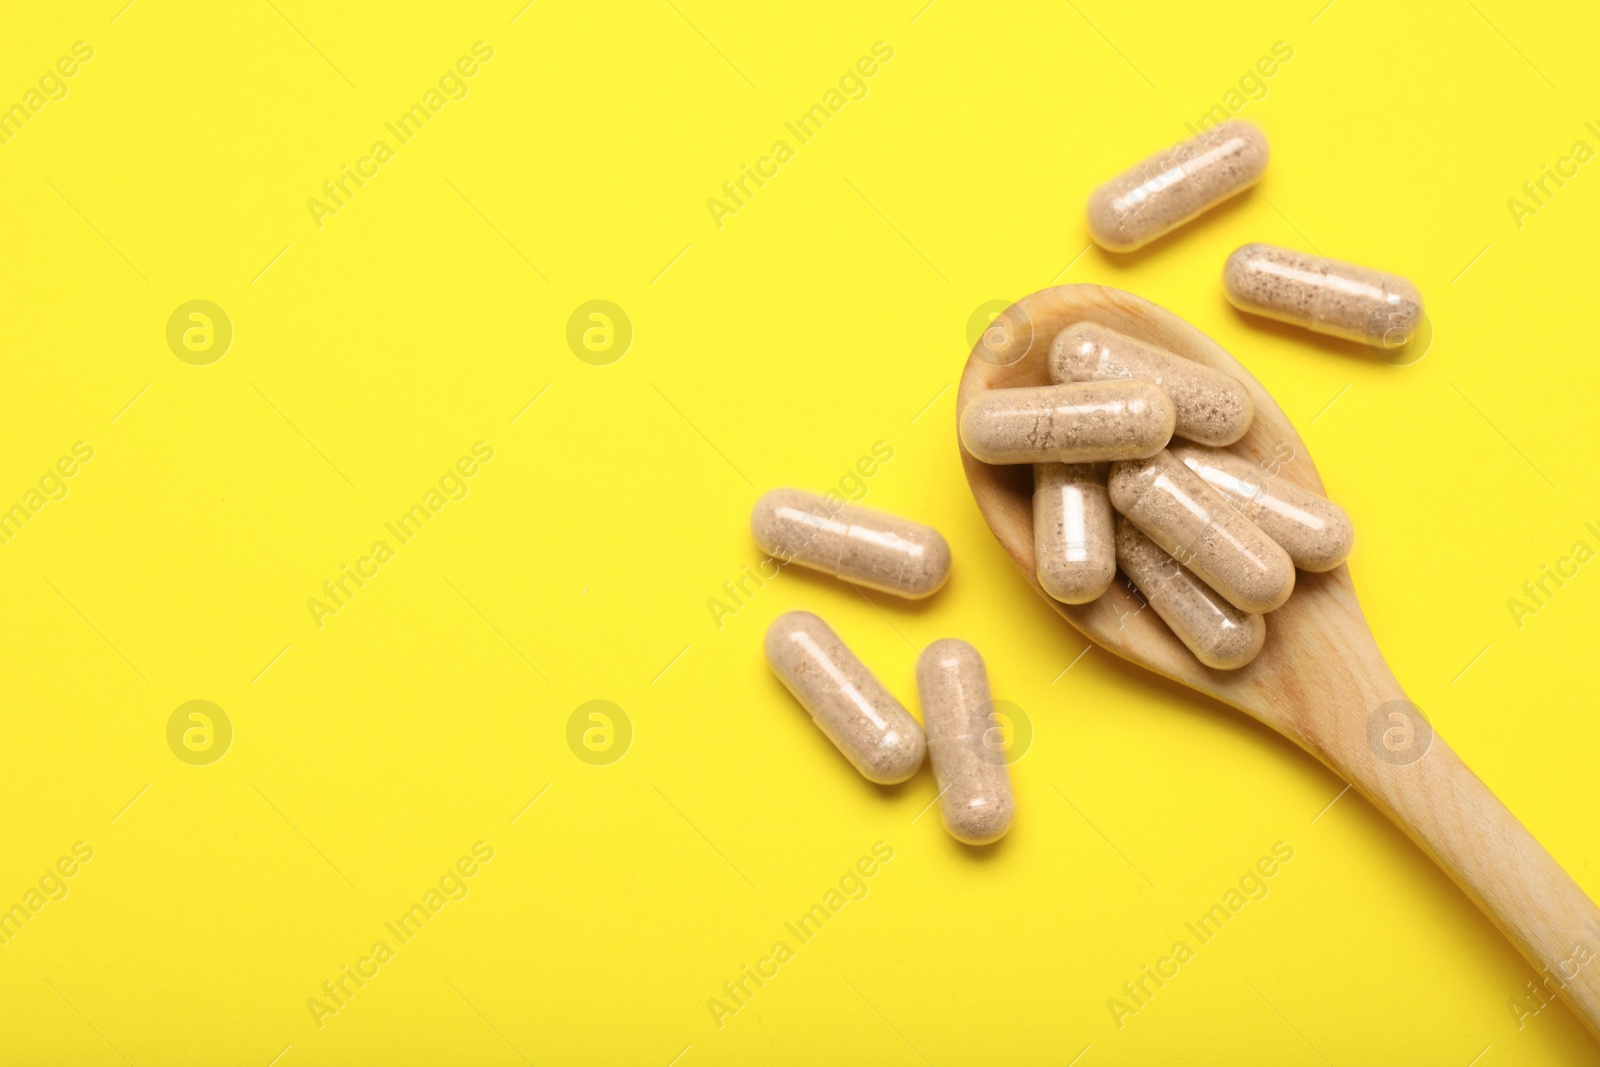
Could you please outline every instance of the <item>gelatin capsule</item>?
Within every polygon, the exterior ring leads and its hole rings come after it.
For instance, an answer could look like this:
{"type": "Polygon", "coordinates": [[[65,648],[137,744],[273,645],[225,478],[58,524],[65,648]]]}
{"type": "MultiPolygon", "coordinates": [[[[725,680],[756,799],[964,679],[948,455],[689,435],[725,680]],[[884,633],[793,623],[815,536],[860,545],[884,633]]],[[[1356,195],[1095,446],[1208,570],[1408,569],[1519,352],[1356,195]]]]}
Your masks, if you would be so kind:
{"type": "Polygon", "coordinates": [[[991,390],[974,399],[960,415],[960,437],[968,452],[984,463],[998,464],[1050,462],[1083,463],[1147,457],[1161,450],[1172,437],[1175,409],[1164,391],[1152,381],[1124,380],[991,390]]]}
{"type": "Polygon", "coordinates": [[[1240,611],[1165,552],[1125,518],[1118,517],[1115,534],[1117,563],[1158,615],[1203,665],[1223,671],[1241,668],[1256,657],[1263,645],[1267,628],[1263,616],[1240,611]]]}
{"type": "Polygon", "coordinates": [[[760,548],[782,563],[793,562],[871,588],[913,600],[934,594],[947,580],[952,559],[947,542],[936,530],[903,517],[852,505],[835,503],[821,495],[794,488],[776,488],[761,496],[751,514],[751,532],[760,548]]]}
{"type": "Polygon", "coordinates": [[[776,675],[809,713],[817,725],[865,778],[880,785],[907,781],[921,767],[926,745],[923,729],[822,619],[808,612],[794,610],[775,619],[764,639],[766,657],[776,675]]]}
{"type": "Polygon", "coordinates": [[[1265,135],[1251,123],[1235,120],[1221,124],[1151,156],[1098,187],[1091,196],[1087,208],[1089,234],[1098,245],[1115,252],[1130,252],[1181,226],[1222,201],[1250,187],[1266,168],[1269,152],[1265,135]]]}
{"type": "Polygon", "coordinates": [[[1324,258],[1276,246],[1257,243],[1238,248],[1225,263],[1223,277],[1227,298],[1239,310],[1386,350],[1401,348],[1413,338],[1424,317],[1421,295],[1414,285],[1404,278],[1362,266],[1324,258]]]}
{"type": "Polygon", "coordinates": [[[983,845],[1000,839],[1010,827],[1014,813],[1014,800],[1003,748],[993,741],[999,734],[984,660],[972,645],[957,639],[942,639],[925,648],[917,664],[917,685],[927,731],[928,752],[937,785],[943,822],[951,835],[966,844],[983,845]]]}
{"type": "Polygon", "coordinates": [[[1152,380],[1166,392],[1175,409],[1175,436],[1210,445],[1227,445],[1239,440],[1249,428],[1253,414],[1252,400],[1244,385],[1229,375],[1096,323],[1083,321],[1065,328],[1054,340],[1049,360],[1049,373],[1055,383],[1136,379],[1152,380]]]}
{"type": "Polygon", "coordinates": [[[1034,464],[1033,520],[1035,540],[1036,574],[1041,585],[1052,598],[1068,604],[1089,603],[1104,593],[1114,578],[1116,566],[1113,539],[1113,512],[1106,486],[1091,464],[1034,464]]]}
{"type": "Polygon", "coordinates": [[[1164,451],[1148,459],[1114,463],[1108,485],[1112,505],[1168,554],[1172,555],[1241,611],[1258,614],[1277,608],[1292,594],[1295,568],[1288,554],[1172,454],[1164,451]]]}
{"type": "Polygon", "coordinates": [[[1182,443],[1169,450],[1287,552],[1297,567],[1310,573],[1332,570],[1347,559],[1354,545],[1353,525],[1342,507],[1322,496],[1272,474],[1254,462],[1232,453],[1182,443]]]}

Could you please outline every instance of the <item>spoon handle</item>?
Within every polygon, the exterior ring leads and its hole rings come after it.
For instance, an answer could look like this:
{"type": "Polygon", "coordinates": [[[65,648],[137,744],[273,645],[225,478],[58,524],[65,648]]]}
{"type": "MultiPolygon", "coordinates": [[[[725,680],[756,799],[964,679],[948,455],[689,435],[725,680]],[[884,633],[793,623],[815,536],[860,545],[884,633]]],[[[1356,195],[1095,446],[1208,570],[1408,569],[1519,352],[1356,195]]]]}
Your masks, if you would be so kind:
{"type": "Polygon", "coordinates": [[[1430,727],[1408,719],[1401,701],[1390,723],[1381,717],[1367,727],[1359,741],[1344,732],[1342,751],[1319,753],[1401,828],[1460,886],[1536,968],[1543,1000],[1554,994],[1565,1000],[1592,1034],[1600,1039],[1600,909],[1483,782],[1430,727]],[[1385,743],[1384,731],[1394,730],[1391,740],[1411,739],[1412,752],[1385,743]]]}

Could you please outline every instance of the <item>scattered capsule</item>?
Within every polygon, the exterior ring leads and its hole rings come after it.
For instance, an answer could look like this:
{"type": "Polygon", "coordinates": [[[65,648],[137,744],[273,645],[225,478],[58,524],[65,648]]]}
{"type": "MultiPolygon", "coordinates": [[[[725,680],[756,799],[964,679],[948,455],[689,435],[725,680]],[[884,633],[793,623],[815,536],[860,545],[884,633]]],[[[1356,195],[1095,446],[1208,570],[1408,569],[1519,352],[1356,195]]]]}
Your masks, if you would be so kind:
{"type": "Polygon", "coordinates": [[[915,774],[923,762],[926,744],[923,729],[818,615],[794,610],[775,619],[765,636],[765,654],[776,675],[810,714],[818,727],[868,780],[881,784],[901,783],[915,774]]]}
{"type": "Polygon", "coordinates": [[[1142,379],[989,390],[972,401],[960,415],[960,435],[963,445],[979,461],[994,464],[1050,462],[1081,463],[1148,457],[1163,449],[1172,436],[1175,416],[1172,402],[1157,384],[1142,379]]]}
{"type": "Polygon", "coordinates": [[[821,495],[794,488],[776,488],[760,497],[751,515],[751,532],[760,548],[781,562],[793,562],[870,588],[911,599],[926,598],[944,585],[950,571],[951,553],[943,536],[930,527],[891,514],[832,501],[821,495]]]}
{"type": "Polygon", "coordinates": [[[1001,750],[989,742],[998,732],[985,664],[975,647],[958,639],[942,639],[925,648],[917,664],[917,684],[926,727],[928,752],[939,793],[942,820],[952,836],[969,845],[982,845],[996,841],[1008,831],[1014,815],[1014,801],[1008,768],[1001,750]]]}
{"type": "Polygon", "coordinates": [[[1112,466],[1108,489],[1113,506],[1161,548],[1190,569],[1238,609],[1257,615],[1278,608],[1293,591],[1296,570],[1287,553],[1171,453],[1164,451],[1148,459],[1120,462],[1112,466]]]}
{"type": "Polygon", "coordinates": [[[1228,300],[1240,310],[1386,350],[1401,348],[1412,339],[1424,318],[1422,298],[1415,286],[1404,278],[1357,265],[1323,258],[1276,246],[1256,243],[1238,248],[1225,263],[1223,278],[1228,300]]]}
{"type": "Polygon", "coordinates": [[[1089,232],[1095,242],[1108,250],[1127,253],[1183,225],[1215,205],[1251,186],[1266,168],[1269,152],[1265,135],[1251,123],[1235,120],[1210,128],[1192,138],[1153,155],[1098,187],[1090,197],[1087,210],[1089,232]]]}
{"type": "Polygon", "coordinates": [[[1083,604],[1095,600],[1109,588],[1116,570],[1112,523],[1113,513],[1107,489],[1091,464],[1034,464],[1033,519],[1037,578],[1049,596],[1068,604],[1083,604]]]}
{"type": "Polygon", "coordinates": [[[1226,601],[1196,575],[1176,561],[1126,519],[1119,517],[1116,526],[1116,554],[1118,564],[1157,614],[1203,665],[1220,670],[1233,670],[1248,664],[1259,653],[1265,640],[1266,624],[1262,615],[1243,612],[1226,601]]]}
{"type": "Polygon", "coordinates": [[[1322,572],[1334,569],[1348,557],[1354,545],[1353,524],[1339,504],[1270,473],[1257,464],[1233,453],[1190,445],[1176,445],[1170,451],[1287,552],[1297,567],[1308,572],[1322,572]]]}
{"type": "Polygon", "coordinates": [[[1174,435],[1204,444],[1225,445],[1239,440],[1249,428],[1254,413],[1250,396],[1244,385],[1231,376],[1099,324],[1083,320],[1064,329],[1055,337],[1049,359],[1049,373],[1054,382],[1142,379],[1153,381],[1166,392],[1175,410],[1174,435]]]}

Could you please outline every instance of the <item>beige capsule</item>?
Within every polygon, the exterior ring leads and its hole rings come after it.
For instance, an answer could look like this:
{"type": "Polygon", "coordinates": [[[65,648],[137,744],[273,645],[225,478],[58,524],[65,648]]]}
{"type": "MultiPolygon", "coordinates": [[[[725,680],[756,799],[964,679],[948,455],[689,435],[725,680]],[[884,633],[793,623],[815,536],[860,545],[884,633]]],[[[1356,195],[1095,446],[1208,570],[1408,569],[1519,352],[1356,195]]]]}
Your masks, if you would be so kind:
{"type": "Polygon", "coordinates": [[[1253,418],[1253,405],[1245,386],[1231,376],[1099,324],[1083,320],[1064,329],[1055,337],[1049,360],[1049,372],[1053,382],[1143,379],[1153,381],[1166,392],[1175,410],[1174,435],[1208,445],[1228,445],[1243,437],[1253,418]]]}
{"type": "Polygon", "coordinates": [[[928,597],[942,587],[949,575],[952,554],[943,536],[932,528],[889,513],[831,501],[822,495],[794,488],[777,488],[761,496],[751,514],[751,531],[759,547],[782,563],[792,562],[877,590],[912,599],[928,597]]]}
{"type": "Polygon", "coordinates": [[[1251,123],[1237,120],[1220,124],[1144,160],[1098,187],[1091,196],[1087,208],[1088,227],[1094,242],[1111,251],[1128,252],[1138,248],[1192,220],[1211,207],[1251,186],[1266,168],[1270,152],[1265,135],[1251,123]]]}
{"type": "Polygon", "coordinates": [[[818,727],[868,780],[881,784],[896,784],[913,776],[923,763],[926,745],[923,729],[822,619],[808,612],[791,611],[774,620],[765,637],[766,658],[776,675],[810,714],[818,727]]]}
{"type": "Polygon", "coordinates": [[[1229,452],[1184,444],[1171,447],[1171,453],[1202,478],[1288,553],[1297,567],[1308,572],[1326,572],[1345,561],[1354,546],[1354,527],[1344,509],[1326,498],[1272,474],[1254,462],[1229,452]]]}
{"type": "Polygon", "coordinates": [[[1263,616],[1240,611],[1189,570],[1176,561],[1126,519],[1118,517],[1115,530],[1117,562],[1156,613],[1203,665],[1220,670],[1233,670],[1248,664],[1262,649],[1267,627],[1263,616]]]}
{"type": "Polygon", "coordinates": [[[1287,553],[1179,460],[1165,450],[1150,459],[1114,463],[1108,485],[1112,505],[1157,544],[1242,611],[1259,614],[1278,608],[1294,590],[1295,568],[1287,553]]]}
{"type": "Polygon", "coordinates": [[[1222,278],[1229,301],[1242,311],[1387,350],[1402,347],[1412,339],[1424,318],[1422,298],[1415,286],[1404,278],[1369,268],[1257,242],[1237,249],[1226,262],[1222,278]]]}
{"type": "Polygon", "coordinates": [[[974,399],[960,415],[960,435],[963,445],[979,461],[994,464],[1053,462],[1083,463],[1147,457],[1161,450],[1172,437],[1175,409],[1164,391],[1152,381],[1124,380],[991,390],[974,399]]]}
{"type": "Polygon", "coordinates": [[[917,665],[917,685],[927,733],[928,751],[938,789],[942,819],[950,834],[966,844],[981,845],[995,842],[1009,830],[1015,811],[1009,771],[1001,749],[989,740],[1001,729],[995,718],[985,663],[974,646],[954,638],[936,641],[924,650],[917,665]]]}
{"type": "Polygon", "coordinates": [[[1103,479],[1090,464],[1034,464],[1033,516],[1037,578],[1050,597],[1068,604],[1086,604],[1102,595],[1114,579],[1116,566],[1113,539],[1113,511],[1103,479]]]}

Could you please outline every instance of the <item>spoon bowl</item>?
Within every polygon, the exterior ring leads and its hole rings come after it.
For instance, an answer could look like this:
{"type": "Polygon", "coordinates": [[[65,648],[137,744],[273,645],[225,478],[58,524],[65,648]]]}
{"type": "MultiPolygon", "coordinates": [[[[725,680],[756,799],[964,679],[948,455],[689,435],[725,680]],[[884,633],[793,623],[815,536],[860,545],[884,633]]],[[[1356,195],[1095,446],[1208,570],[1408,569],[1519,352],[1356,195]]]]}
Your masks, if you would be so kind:
{"type": "MultiPolygon", "coordinates": [[[[986,523],[1035,591],[1091,641],[1114,654],[1241,710],[1299,745],[1352,785],[1407,833],[1496,924],[1572,1008],[1592,1034],[1600,1039],[1600,909],[1446,744],[1407,697],[1386,665],[1364,619],[1346,564],[1324,573],[1299,572],[1289,601],[1266,617],[1267,639],[1257,659],[1234,671],[1205,668],[1123,579],[1094,602],[1075,606],[1054,601],[1038,583],[1035,566],[1030,466],[990,466],[961,449],[962,462],[971,489],[986,523]]],[[[1224,349],[1178,316],[1138,296],[1103,286],[1080,284],[1041,289],[1006,309],[975,346],[962,374],[956,402],[957,421],[968,404],[990,389],[1047,385],[1049,350],[1057,332],[1077,321],[1096,322],[1228,374],[1248,388],[1256,412],[1250,430],[1230,449],[1304,489],[1325,493],[1306,446],[1268,392],[1224,349]]]]}

